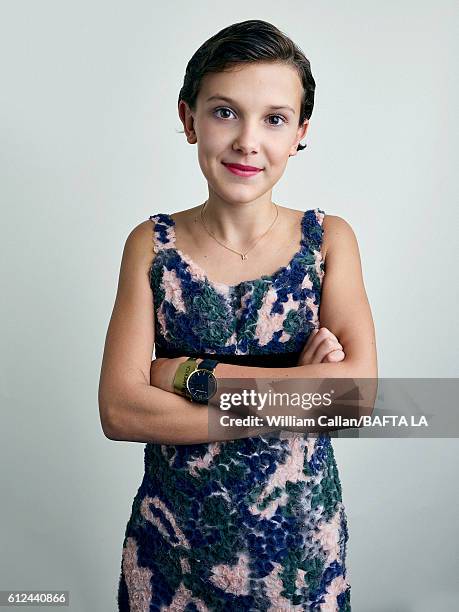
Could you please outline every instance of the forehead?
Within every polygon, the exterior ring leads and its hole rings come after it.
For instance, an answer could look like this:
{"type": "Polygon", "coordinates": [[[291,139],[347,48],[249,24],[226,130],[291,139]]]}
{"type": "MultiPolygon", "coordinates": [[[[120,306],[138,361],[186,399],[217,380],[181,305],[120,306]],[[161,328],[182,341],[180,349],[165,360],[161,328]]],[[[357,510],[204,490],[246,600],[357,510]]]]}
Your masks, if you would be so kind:
{"type": "Polygon", "coordinates": [[[249,106],[264,105],[270,102],[278,104],[289,104],[299,109],[302,96],[302,84],[298,73],[295,67],[282,63],[255,62],[257,63],[240,64],[235,67],[216,73],[208,73],[202,78],[198,99],[201,103],[205,103],[208,97],[218,95],[235,98],[240,104],[249,106]]]}

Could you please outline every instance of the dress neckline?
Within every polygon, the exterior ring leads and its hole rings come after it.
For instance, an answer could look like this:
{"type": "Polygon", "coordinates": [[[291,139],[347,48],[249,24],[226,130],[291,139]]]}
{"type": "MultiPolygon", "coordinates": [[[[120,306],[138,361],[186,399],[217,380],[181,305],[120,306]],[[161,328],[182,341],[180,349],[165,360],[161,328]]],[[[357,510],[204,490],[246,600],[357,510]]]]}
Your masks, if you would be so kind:
{"type": "Polygon", "coordinates": [[[171,242],[175,245],[167,248],[175,252],[191,274],[198,277],[202,280],[204,280],[211,286],[215,288],[221,288],[227,291],[233,291],[244,285],[252,285],[259,281],[274,283],[276,279],[284,273],[290,270],[298,258],[303,256],[304,252],[307,247],[306,234],[306,226],[307,214],[311,211],[306,210],[300,218],[301,238],[300,247],[294,254],[286,265],[279,267],[276,271],[271,274],[263,275],[254,279],[246,280],[240,282],[236,284],[232,285],[211,280],[203,268],[199,265],[189,256],[180,249],[176,248],[176,225],[175,221],[169,213],[164,213],[166,217],[170,220],[170,227],[172,230],[171,242]]]}

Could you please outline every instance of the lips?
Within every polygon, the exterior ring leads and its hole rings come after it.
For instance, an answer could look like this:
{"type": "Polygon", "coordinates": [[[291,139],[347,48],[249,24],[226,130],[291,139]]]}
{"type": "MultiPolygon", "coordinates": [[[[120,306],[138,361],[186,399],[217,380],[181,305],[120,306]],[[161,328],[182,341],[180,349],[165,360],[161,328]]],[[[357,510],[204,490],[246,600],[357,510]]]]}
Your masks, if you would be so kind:
{"type": "Polygon", "coordinates": [[[262,170],[262,168],[261,168],[245,165],[234,163],[227,163],[223,162],[224,166],[231,167],[238,170],[248,172],[258,172],[262,170]]]}
{"type": "Polygon", "coordinates": [[[223,161],[223,165],[227,168],[228,171],[237,176],[246,178],[255,176],[264,169],[251,166],[247,166],[239,164],[225,163],[223,161]]]}

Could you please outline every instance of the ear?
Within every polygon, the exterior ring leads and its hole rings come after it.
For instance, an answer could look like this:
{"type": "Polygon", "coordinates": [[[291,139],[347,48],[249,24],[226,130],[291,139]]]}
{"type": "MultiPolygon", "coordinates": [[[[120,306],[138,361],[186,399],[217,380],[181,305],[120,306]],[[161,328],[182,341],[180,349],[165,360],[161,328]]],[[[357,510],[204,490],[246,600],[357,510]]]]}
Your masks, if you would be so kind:
{"type": "Polygon", "coordinates": [[[299,143],[305,135],[307,131],[309,124],[309,120],[305,119],[302,125],[298,127],[296,138],[289,152],[289,156],[295,156],[298,152],[297,147],[299,143]]]}
{"type": "Polygon", "coordinates": [[[187,140],[191,144],[196,144],[197,140],[196,134],[194,128],[194,118],[191,110],[186,102],[180,99],[178,106],[178,111],[180,119],[183,125],[187,140]]]}

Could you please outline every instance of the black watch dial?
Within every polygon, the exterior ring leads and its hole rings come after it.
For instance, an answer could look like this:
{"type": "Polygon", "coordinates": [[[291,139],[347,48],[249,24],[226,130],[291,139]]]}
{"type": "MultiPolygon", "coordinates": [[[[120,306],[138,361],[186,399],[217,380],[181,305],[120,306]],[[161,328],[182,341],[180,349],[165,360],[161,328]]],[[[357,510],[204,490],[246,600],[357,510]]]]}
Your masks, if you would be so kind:
{"type": "Polygon", "coordinates": [[[207,401],[216,393],[217,387],[217,382],[213,373],[209,371],[197,369],[192,372],[187,381],[187,387],[194,401],[201,402],[207,401]]]}

